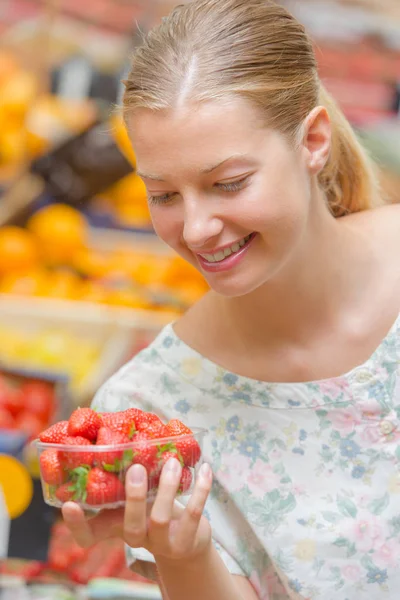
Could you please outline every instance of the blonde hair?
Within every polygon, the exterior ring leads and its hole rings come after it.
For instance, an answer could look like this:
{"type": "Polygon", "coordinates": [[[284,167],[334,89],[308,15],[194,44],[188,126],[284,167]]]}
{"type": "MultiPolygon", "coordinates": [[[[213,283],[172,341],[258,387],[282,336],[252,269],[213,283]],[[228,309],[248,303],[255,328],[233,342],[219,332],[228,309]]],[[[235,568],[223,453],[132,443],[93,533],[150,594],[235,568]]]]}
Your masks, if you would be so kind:
{"type": "Polygon", "coordinates": [[[332,125],[332,149],[327,163],[319,176],[319,184],[325,192],[332,213],[337,216],[370,208],[379,202],[379,185],[375,167],[360,144],[348,121],[320,82],[312,43],[303,26],[285,9],[270,0],[195,0],[191,3],[176,7],[162,23],[150,32],[133,56],[131,70],[126,81],[123,101],[125,118],[132,109],[147,108],[152,110],[177,109],[188,101],[197,102],[222,99],[238,96],[249,100],[263,112],[266,124],[295,141],[304,120],[315,106],[324,105],[329,113],[332,125]]]}

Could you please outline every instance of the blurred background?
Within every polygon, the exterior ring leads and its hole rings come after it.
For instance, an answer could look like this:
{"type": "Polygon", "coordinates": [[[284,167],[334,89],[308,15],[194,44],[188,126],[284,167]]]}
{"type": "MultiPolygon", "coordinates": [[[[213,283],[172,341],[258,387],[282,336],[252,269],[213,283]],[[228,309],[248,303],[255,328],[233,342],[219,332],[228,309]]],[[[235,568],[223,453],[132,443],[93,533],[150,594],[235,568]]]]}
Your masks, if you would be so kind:
{"type": "MultiPolygon", "coordinates": [[[[140,41],[140,37],[177,3],[158,0],[0,0],[0,562],[0,597],[4,599],[143,599],[160,598],[157,588],[131,573],[124,565],[123,543],[111,541],[84,551],[74,545],[55,510],[44,504],[38,478],[38,466],[30,443],[44,427],[70,414],[75,407],[88,404],[96,390],[114,371],[153,339],[163,325],[178,316],[207,290],[204,282],[195,270],[173,255],[153,236],[143,183],[135,174],[135,155],[129,144],[117,109],[121,99],[121,82],[129,66],[129,53],[140,41]]],[[[398,0],[281,0],[305,24],[314,39],[321,77],[380,166],[382,188],[390,203],[400,201],[400,5],[398,0]]]]}

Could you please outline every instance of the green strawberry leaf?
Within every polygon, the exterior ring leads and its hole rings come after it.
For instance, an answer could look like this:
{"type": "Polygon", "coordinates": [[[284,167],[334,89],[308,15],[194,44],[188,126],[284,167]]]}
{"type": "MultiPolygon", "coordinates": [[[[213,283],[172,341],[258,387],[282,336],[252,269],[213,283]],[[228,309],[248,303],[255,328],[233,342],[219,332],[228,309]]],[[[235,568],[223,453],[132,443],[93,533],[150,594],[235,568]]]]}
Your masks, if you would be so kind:
{"type": "Polygon", "coordinates": [[[120,470],[120,463],[119,459],[115,459],[117,460],[113,463],[115,464],[103,464],[102,467],[105,471],[109,472],[114,473],[120,470]]]}
{"type": "Polygon", "coordinates": [[[134,422],[133,422],[129,431],[128,436],[131,440],[136,432],[136,427],[134,422]]]}

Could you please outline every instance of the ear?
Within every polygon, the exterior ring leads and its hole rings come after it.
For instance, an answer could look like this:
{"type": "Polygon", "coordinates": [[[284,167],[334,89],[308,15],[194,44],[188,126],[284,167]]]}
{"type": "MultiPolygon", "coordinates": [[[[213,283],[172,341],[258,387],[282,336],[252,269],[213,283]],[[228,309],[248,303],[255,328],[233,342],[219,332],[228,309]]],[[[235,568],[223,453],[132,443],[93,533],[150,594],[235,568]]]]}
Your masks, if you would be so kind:
{"type": "Polygon", "coordinates": [[[316,175],[324,168],[329,156],[331,148],[331,134],[332,132],[330,119],[327,111],[325,107],[319,106],[312,110],[303,122],[303,137],[302,144],[306,152],[306,156],[307,166],[311,174],[316,175]]]}

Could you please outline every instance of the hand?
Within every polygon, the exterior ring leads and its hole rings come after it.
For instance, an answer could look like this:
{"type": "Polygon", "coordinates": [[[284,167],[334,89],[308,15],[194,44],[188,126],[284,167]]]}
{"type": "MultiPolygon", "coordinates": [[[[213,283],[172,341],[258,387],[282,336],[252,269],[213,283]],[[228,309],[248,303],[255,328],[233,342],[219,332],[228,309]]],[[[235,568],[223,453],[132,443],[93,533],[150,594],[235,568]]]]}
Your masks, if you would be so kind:
{"type": "Polygon", "coordinates": [[[144,547],[155,556],[172,561],[186,562],[191,560],[210,547],[211,541],[211,528],[203,513],[204,507],[211,488],[212,474],[209,465],[205,464],[200,469],[194,489],[185,508],[174,503],[181,476],[181,467],[177,459],[170,459],[163,468],[157,495],[152,506],[147,502],[147,473],[142,465],[134,465],[128,470],[126,480],[126,503],[125,508],[103,511],[91,519],[86,518],[83,510],[76,504],[72,502],[65,503],[62,510],[65,521],[78,544],[85,547],[111,537],[121,537],[132,548],[144,547]]]}

